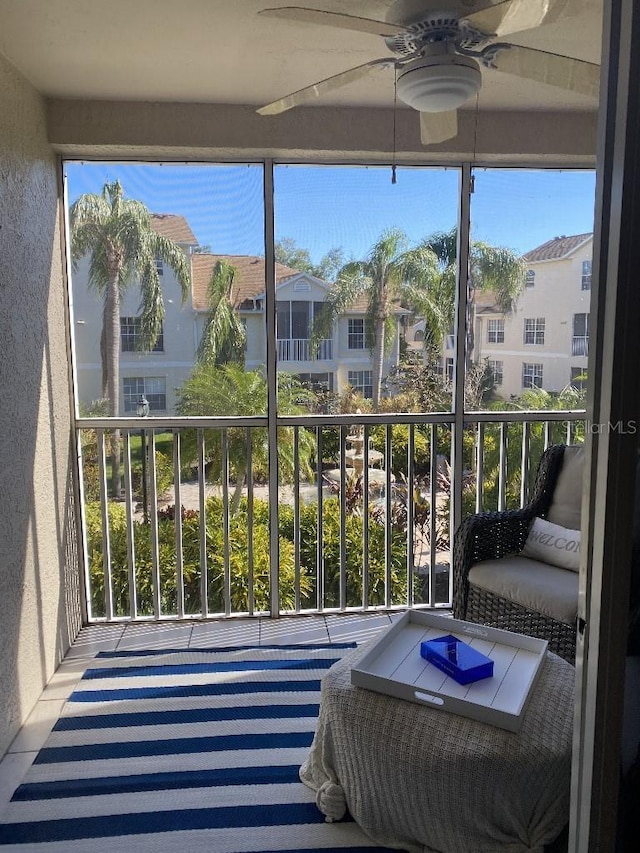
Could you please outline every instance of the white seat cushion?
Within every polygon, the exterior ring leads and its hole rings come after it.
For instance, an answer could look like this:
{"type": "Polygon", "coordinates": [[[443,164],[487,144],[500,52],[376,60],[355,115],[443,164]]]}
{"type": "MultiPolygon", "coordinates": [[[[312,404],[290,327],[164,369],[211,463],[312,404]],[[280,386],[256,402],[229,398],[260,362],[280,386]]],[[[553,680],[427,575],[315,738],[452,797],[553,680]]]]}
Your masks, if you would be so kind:
{"type": "Polygon", "coordinates": [[[566,528],[579,530],[581,526],[581,513],[583,486],[584,454],[584,445],[568,445],[565,449],[560,473],[554,491],[552,504],[547,515],[548,521],[566,528]]]}
{"type": "Polygon", "coordinates": [[[526,557],[514,556],[480,562],[471,567],[469,574],[469,583],[529,609],[568,624],[575,623],[577,616],[578,594],[578,573],[544,563],[526,557]]]}

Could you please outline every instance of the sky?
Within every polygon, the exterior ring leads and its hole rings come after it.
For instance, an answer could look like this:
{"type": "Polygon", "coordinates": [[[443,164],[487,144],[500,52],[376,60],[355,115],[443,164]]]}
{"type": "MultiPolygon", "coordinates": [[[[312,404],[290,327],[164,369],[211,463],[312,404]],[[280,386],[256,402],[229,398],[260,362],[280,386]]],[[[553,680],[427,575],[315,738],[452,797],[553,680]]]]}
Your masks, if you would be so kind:
{"type": "MultiPolygon", "coordinates": [[[[316,264],[331,248],[342,247],[345,259],[363,257],[387,227],[401,228],[411,245],[436,232],[450,230],[457,222],[459,172],[456,168],[398,167],[396,184],[392,184],[390,167],[277,165],[274,174],[275,239],[290,238],[308,251],[316,264]]],[[[105,182],[120,179],[126,196],[143,202],[151,212],[184,215],[200,244],[207,245],[216,254],[264,255],[264,213],[262,167],[258,164],[154,164],[90,162],[66,162],[65,166],[70,204],[83,193],[99,193],[105,182]]],[[[472,238],[522,254],[555,237],[593,231],[595,172],[585,170],[520,170],[492,168],[475,170],[475,189],[471,204],[472,238]]]]}

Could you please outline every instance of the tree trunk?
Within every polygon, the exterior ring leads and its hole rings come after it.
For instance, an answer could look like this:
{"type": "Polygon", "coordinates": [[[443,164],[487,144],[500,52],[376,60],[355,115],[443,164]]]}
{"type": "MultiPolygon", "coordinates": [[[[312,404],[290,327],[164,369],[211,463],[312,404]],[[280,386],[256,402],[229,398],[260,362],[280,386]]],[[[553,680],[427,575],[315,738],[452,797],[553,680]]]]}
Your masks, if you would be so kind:
{"type": "Polygon", "coordinates": [[[101,395],[102,399],[109,399],[108,378],[108,363],[106,337],[106,331],[108,322],[107,317],[107,309],[108,301],[106,298],[103,307],[102,327],[100,341],[101,369],[101,395]]]}
{"type": "MultiPolygon", "coordinates": [[[[111,274],[106,296],[104,319],[106,360],[107,368],[107,395],[109,416],[116,418],[119,414],[119,357],[120,335],[120,295],[118,285],[118,277],[117,272],[111,274]]],[[[117,428],[113,433],[111,451],[112,474],[111,479],[111,496],[117,500],[121,495],[120,452],[120,432],[117,428]]]]}
{"type": "Polygon", "coordinates": [[[375,410],[378,411],[381,395],[381,386],[383,369],[384,353],[384,343],[385,321],[383,317],[376,318],[375,339],[375,343],[372,355],[372,374],[373,396],[373,405],[375,410]]]}
{"type": "Polygon", "coordinates": [[[466,329],[465,348],[465,357],[464,362],[467,370],[470,368],[473,360],[473,352],[475,345],[475,288],[469,287],[467,291],[467,298],[465,308],[465,325],[466,329]]]}

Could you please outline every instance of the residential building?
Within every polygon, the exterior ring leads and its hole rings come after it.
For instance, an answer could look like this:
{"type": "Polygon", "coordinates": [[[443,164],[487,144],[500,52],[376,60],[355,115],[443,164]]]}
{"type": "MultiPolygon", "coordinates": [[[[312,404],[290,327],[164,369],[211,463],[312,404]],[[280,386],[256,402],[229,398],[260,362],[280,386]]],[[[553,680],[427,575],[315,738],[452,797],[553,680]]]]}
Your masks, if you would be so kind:
{"type": "MultiPolygon", "coordinates": [[[[133,285],[123,296],[121,306],[120,411],[125,414],[135,413],[137,401],[143,393],[149,401],[151,414],[174,414],[178,390],[193,370],[208,311],[208,286],[217,263],[223,260],[235,269],[232,299],[246,329],[245,369],[263,369],[266,363],[265,262],[264,257],[193,252],[197,242],[184,216],[153,215],[152,224],[158,232],[175,240],[189,258],[192,272],[192,291],[183,305],[174,271],[159,261],[165,312],[162,334],[151,352],[138,350],[136,341],[140,329],[138,289],[133,285]]],[[[313,348],[311,342],[313,323],[321,310],[331,285],[310,274],[276,263],[276,293],[278,369],[294,374],[315,388],[341,393],[348,385],[366,397],[372,397],[372,359],[365,333],[366,300],[358,298],[334,325],[333,334],[313,348]]],[[[102,325],[102,304],[96,293],[88,285],[88,258],[83,258],[73,275],[73,318],[80,403],[86,408],[101,397],[100,337],[102,325]]],[[[384,359],[383,376],[398,362],[401,319],[408,312],[395,305],[396,336],[384,359]]]]}
{"type": "Polygon", "coordinates": [[[496,395],[504,399],[519,396],[525,389],[542,388],[550,392],[560,392],[570,384],[580,389],[585,387],[589,348],[589,323],[593,234],[555,237],[525,254],[524,258],[528,267],[524,289],[512,313],[506,314],[485,297],[476,301],[474,360],[486,360],[494,375],[496,395]]]}
{"type": "MultiPolygon", "coordinates": [[[[161,283],[165,312],[162,332],[151,352],[139,351],[137,339],[140,331],[140,290],[133,284],[121,297],[120,372],[120,392],[119,411],[124,414],[135,414],[137,401],[143,393],[150,402],[150,411],[155,414],[164,414],[175,409],[175,388],[180,386],[192,368],[196,341],[196,331],[190,294],[183,305],[180,286],[172,269],[158,260],[157,264],[161,283]]],[[[72,319],[75,345],[75,360],[80,404],[84,410],[90,409],[91,403],[102,398],[102,369],[100,355],[100,340],[102,328],[102,299],[88,284],[88,256],[80,260],[72,273],[73,315],[72,319]]],[[[197,241],[184,217],[170,214],[154,214],[152,220],[153,228],[160,234],[175,241],[189,258],[197,245],[197,241]]]]}

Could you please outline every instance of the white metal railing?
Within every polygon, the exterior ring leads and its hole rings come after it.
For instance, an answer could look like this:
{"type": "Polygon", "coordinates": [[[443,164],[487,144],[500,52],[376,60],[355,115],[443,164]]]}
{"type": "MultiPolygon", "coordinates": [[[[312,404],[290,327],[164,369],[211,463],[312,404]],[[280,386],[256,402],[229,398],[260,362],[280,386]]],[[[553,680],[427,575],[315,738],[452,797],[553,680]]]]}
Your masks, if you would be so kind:
{"type": "Polygon", "coordinates": [[[450,554],[452,493],[461,490],[463,513],[523,505],[527,501],[540,455],[550,443],[579,441],[584,431],[584,412],[468,412],[465,431],[462,481],[452,482],[450,466],[453,422],[452,414],[285,416],[278,418],[279,480],[277,494],[270,494],[264,454],[267,417],[81,419],[77,421],[88,615],[94,620],[184,619],[271,613],[270,519],[277,514],[279,612],[295,613],[421,606],[450,607],[453,593],[450,554]],[[113,452],[120,446],[121,492],[113,496],[113,452]]]}
{"type": "Polygon", "coordinates": [[[328,360],[332,360],[333,339],[323,339],[319,342],[315,351],[311,348],[311,343],[309,339],[279,339],[277,343],[278,345],[278,361],[307,361],[328,360]]]}
{"type": "Polygon", "coordinates": [[[589,342],[589,336],[572,336],[572,355],[577,356],[588,356],[589,342]]]}

